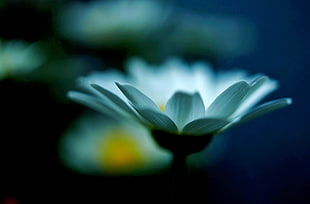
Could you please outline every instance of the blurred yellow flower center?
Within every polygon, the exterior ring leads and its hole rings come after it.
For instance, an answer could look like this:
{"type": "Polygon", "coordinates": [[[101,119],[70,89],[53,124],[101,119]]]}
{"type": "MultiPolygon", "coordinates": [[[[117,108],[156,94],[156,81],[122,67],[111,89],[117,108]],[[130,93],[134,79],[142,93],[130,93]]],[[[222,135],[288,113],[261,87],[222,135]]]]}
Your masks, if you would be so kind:
{"type": "Polygon", "coordinates": [[[114,174],[121,173],[128,173],[132,171],[137,170],[142,166],[146,159],[142,151],[137,142],[134,138],[127,133],[121,130],[111,131],[108,135],[105,135],[99,145],[99,155],[98,153],[100,163],[103,168],[105,172],[114,174]]]}
{"type": "Polygon", "coordinates": [[[159,109],[163,112],[164,112],[165,106],[163,105],[158,105],[159,109]]]}

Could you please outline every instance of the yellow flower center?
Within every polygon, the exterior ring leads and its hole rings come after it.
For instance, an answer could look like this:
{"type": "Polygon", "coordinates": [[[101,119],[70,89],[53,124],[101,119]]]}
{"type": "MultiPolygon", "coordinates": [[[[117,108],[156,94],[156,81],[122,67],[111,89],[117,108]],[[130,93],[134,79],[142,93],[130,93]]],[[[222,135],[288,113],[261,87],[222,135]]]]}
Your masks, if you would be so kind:
{"type": "Polygon", "coordinates": [[[163,105],[158,105],[159,109],[163,112],[164,112],[165,106],[163,105]]]}
{"type": "Polygon", "coordinates": [[[99,144],[98,158],[101,165],[105,172],[113,174],[125,173],[129,173],[140,168],[145,162],[146,158],[141,149],[133,137],[129,134],[121,130],[112,131],[106,135],[99,144]]]}

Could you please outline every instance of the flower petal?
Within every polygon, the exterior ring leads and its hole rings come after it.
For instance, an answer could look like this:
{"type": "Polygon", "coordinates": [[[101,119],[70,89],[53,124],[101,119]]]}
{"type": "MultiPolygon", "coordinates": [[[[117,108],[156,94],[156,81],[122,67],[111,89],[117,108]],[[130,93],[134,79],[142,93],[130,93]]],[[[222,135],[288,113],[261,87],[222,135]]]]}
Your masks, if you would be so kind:
{"type": "Polygon", "coordinates": [[[180,130],[184,127],[185,124],[193,120],[204,117],[205,112],[205,108],[201,97],[199,93],[191,94],[186,93],[182,92],[176,92],[168,101],[164,111],[176,124],[180,130]]]}
{"type": "Polygon", "coordinates": [[[234,114],[234,116],[236,116],[243,113],[247,111],[259,102],[270,93],[276,89],[277,89],[278,85],[277,81],[273,80],[266,76],[261,76],[257,78],[250,84],[251,87],[244,99],[242,103],[238,109],[234,114]]]}
{"type": "Polygon", "coordinates": [[[203,118],[191,122],[187,124],[184,128],[182,132],[185,134],[194,135],[200,135],[211,134],[219,130],[229,123],[229,121],[220,119],[212,118],[203,118]]]}
{"type": "Polygon", "coordinates": [[[148,97],[140,91],[134,87],[130,85],[122,85],[118,83],[115,83],[122,92],[129,100],[135,107],[140,107],[149,108],[160,111],[158,106],[148,97]]]}
{"type": "Polygon", "coordinates": [[[111,115],[112,116],[120,116],[121,114],[115,109],[106,103],[104,103],[104,101],[90,95],[79,92],[73,91],[69,91],[68,93],[68,97],[75,101],[79,103],[87,106],[102,113],[111,115]]]}
{"type": "Polygon", "coordinates": [[[242,116],[238,123],[243,123],[258,117],[266,114],[275,110],[282,108],[291,104],[292,104],[292,99],[290,98],[282,98],[284,99],[279,99],[268,102],[261,105],[252,110],[246,114],[242,116]]]}
{"type": "Polygon", "coordinates": [[[128,106],[126,102],[123,101],[123,100],[113,93],[107,90],[99,85],[95,84],[91,84],[91,88],[92,87],[98,91],[106,97],[123,110],[132,115],[136,115],[132,108],[128,106]]]}
{"type": "Polygon", "coordinates": [[[250,88],[250,86],[247,82],[243,81],[241,81],[235,83],[229,87],[218,96],[212,103],[209,107],[206,112],[207,117],[215,117],[224,118],[228,117],[232,114],[234,113],[241,103],[245,96],[248,92],[250,88]]]}
{"type": "Polygon", "coordinates": [[[169,117],[162,113],[162,112],[147,108],[136,108],[137,111],[143,118],[144,119],[154,126],[154,128],[160,129],[163,130],[170,132],[177,132],[177,127],[175,124],[169,117]]]}

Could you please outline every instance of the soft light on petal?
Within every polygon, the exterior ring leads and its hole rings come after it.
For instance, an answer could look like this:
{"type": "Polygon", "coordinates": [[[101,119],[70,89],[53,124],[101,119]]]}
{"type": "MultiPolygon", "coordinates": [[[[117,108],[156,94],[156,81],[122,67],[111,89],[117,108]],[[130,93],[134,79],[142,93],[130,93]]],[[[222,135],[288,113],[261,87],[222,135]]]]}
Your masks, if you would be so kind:
{"type": "Polygon", "coordinates": [[[102,113],[107,114],[114,117],[122,115],[118,112],[118,111],[106,103],[104,103],[104,101],[90,95],[74,91],[70,91],[69,93],[68,91],[68,97],[75,101],[79,103],[87,106],[102,113]]]}
{"type": "Polygon", "coordinates": [[[213,97],[216,90],[215,91],[216,87],[215,85],[216,79],[215,74],[212,69],[210,64],[209,64],[205,62],[198,62],[194,64],[193,63],[192,68],[193,71],[192,78],[196,80],[191,80],[192,84],[193,82],[196,88],[196,91],[198,91],[202,98],[204,103],[205,107],[208,107],[211,103],[214,98],[213,97]]]}
{"type": "Polygon", "coordinates": [[[159,110],[159,107],[148,97],[140,91],[134,87],[129,85],[122,85],[118,83],[116,83],[119,88],[122,92],[129,100],[134,106],[139,107],[150,108],[155,110],[159,110]]]}
{"type": "Polygon", "coordinates": [[[176,92],[168,101],[164,112],[175,122],[179,129],[183,128],[185,124],[193,120],[204,117],[205,112],[205,108],[201,97],[199,93],[192,94],[188,94],[183,92],[176,92]]]}
{"type": "Polygon", "coordinates": [[[123,101],[123,100],[113,93],[100,86],[96,84],[92,84],[90,85],[94,88],[110,100],[114,103],[119,107],[125,111],[132,115],[135,115],[135,112],[128,106],[126,102],[123,101]]]}
{"type": "Polygon", "coordinates": [[[109,91],[98,85],[94,84],[90,85],[102,94],[109,100],[117,106],[117,108],[120,108],[123,113],[124,110],[125,114],[129,114],[130,117],[132,117],[137,120],[141,123],[143,124],[147,124],[146,121],[145,121],[140,117],[137,114],[130,106],[119,97],[113,93],[109,91]]]}
{"type": "Polygon", "coordinates": [[[220,119],[210,118],[202,118],[204,119],[199,119],[191,122],[185,126],[182,132],[185,134],[192,135],[200,135],[211,134],[219,130],[229,123],[229,121],[224,120],[220,119]]]}
{"type": "Polygon", "coordinates": [[[213,99],[218,95],[221,93],[230,86],[237,82],[241,81],[245,81],[248,82],[248,78],[249,78],[247,71],[241,69],[235,68],[233,68],[229,70],[222,70],[216,73],[214,73],[215,75],[215,79],[214,84],[215,88],[214,93],[215,91],[215,95],[212,95],[213,99]]]}
{"type": "Polygon", "coordinates": [[[250,88],[250,86],[247,82],[243,81],[239,81],[232,85],[220,94],[212,103],[207,110],[206,115],[209,117],[215,117],[224,118],[228,117],[232,114],[234,113],[241,103],[245,96],[248,92],[250,88]]]}
{"type": "Polygon", "coordinates": [[[176,125],[169,117],[162,113],[162,112],[151,109],[141,108],[137,107],[136,109],[139,114],[147,121],[153,125],[153,128],[158,129],[164,130],[170,132],[177,132],[177,130],[178,130],[176,125]]]}
{"type": "Polygon", "coordinates": [[[125,83],[128,81],[126,76],[122,74],[122,72],[118,70],[114,69],[109,69],[111,70],[98,71],[94,71],[90,72],[87,76],[80,77],[78,78],[78,82],[83,85],[84,83],[87,87],[91,84],[96,84],[116,94],[123,99],[125,98],[118,89],[115,85],[116,81],[120,83],[125,83]]]}
{"type": "Polygon", "coordinates": [[[243,112],[247,111],[254,106],[270,93],[279,87],[277,81],[273,80],[266,76],[261,76],[256,79],[250,84],[251,87],[247,95],[246,95],[244,100],[238,109],[234,114],[236,116],[243,113],[243,112]]]}
{"type": "Polygon", "coordinates": [[[243,123],[256,118],[260,116],[264,115],[275,110],[285,107],[293,103],[291,98],[282,98],[284,99],[279,99],[268,102],[261,105],[255,108],[243,116],[242,117],[240,121],[237,123],[243,123]]]}

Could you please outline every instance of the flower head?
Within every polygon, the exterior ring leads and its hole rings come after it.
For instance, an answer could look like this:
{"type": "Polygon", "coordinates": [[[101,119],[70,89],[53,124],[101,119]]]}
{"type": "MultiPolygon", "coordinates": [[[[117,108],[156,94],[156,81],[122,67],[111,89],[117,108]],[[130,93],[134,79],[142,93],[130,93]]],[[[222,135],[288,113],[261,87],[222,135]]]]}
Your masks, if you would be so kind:
{"type": "Polygon", "coordinates": [[[153,130],[159,130],[170,134],[179,135],[214,135],[232,126],[249,120],[279,108],[289,105],[292,102],[290,98],[279,99],[257,106],[255,105],[268,94],[277,88],[277,82],[263,75],[251,76],[247,76],[245,72],[241,71],[231,71],[220,73],[214,73],[208,64],[196,63],[189,67],[177,59],[171,59],[161,66],[156,68],[148,66],[143,61],[137,60],[130,61],[128,68],[129,72],[129,78],[122,77],[118,75],[120,80],[114,78],[116,86],[110,89],[105,84],[104,77],[108,77],[108,75],[102,74],[94,74],[89,77],[83,78],[89,81],[88,89],[93,91],[91,95],[78,92],[69,92],[69,97],[77,101],[114,116],[119,117],[131,118],[139,122],[153,130]],[[100,81],[101,76],[103,80],[100,81]]]}

